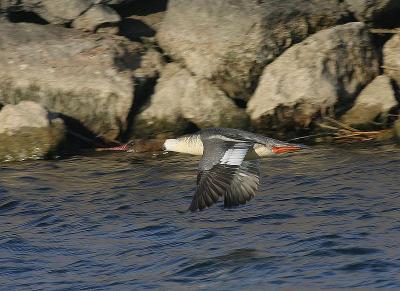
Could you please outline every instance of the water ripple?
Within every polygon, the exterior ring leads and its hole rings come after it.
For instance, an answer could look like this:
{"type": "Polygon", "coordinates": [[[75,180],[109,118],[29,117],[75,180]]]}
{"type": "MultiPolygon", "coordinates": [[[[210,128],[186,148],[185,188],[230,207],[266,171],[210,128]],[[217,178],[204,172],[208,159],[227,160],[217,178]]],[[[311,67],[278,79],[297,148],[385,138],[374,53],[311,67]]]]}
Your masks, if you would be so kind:
{"type": "Polygon", "coordinates": [[[205,211],[192,213],[186,211],[195,189],[198,158],[172,154],[156,156],[144,155],[134,157],[126,153],[96,154],[55,161],[42,161],[2,164],[0,170],[0,279],[2,290],[137,290],[149,289],[170,290],[236,290],[393,288],[400,289],[398,243],[400,239],[400,224],[398,220],[400,200],[398,178],[400,174],[398,148],[382,147],[364,149],[360,148],[333,148],[315,147],[311,153],[269,158],[262,162],[263,184],[253,201],[241,207],[225,210],[222,203],[205,211]]]}

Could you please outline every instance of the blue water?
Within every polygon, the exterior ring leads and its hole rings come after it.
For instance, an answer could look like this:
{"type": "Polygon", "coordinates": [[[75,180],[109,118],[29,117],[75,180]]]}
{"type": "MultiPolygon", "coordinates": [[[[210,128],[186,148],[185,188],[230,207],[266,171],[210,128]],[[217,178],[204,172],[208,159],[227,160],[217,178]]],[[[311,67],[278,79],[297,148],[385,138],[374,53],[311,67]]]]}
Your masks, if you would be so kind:
{"type": "Polygon", "coordinates": [[[203,289],[236,290],[260,288],[308,288],[400,287],[400,149],[392,146],[383,146],[360,149],[348,149],[316,147],[307,153],[269,158],[262,161],[263,183],[258,196],[251,203],[236,209],[224,210],[221,204],[199,213],[185,213],[195,188],[197,157],[168,154],[134,156],[128,153],[82,156],[56,161],[41,161],[0,164],[0,281],[2,290],[48,290],[79,289],[114,290],[155,289],[203,289]]]}

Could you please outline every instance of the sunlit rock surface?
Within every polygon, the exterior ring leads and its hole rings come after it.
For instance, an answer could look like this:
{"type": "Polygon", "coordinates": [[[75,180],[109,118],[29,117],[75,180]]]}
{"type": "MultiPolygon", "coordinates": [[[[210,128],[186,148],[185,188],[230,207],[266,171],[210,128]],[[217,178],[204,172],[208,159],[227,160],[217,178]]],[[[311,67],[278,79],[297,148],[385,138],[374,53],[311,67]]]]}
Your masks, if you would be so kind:
{"type": "Polygon", "coordinates": [[[356,126],[371,126],[371,124],[376,118],[380,117],[381,121],[385,120],[390,110],[398,105],[393,87],[392,86],[390,78],[384,75],[380,75],[374,79],[371,83],[366,86],[357,98],[353,107],[341,118],[344,123],[356,126]]]}
{"type": "Polygon", "coordinates": [[[332,0],[294,0],[282,1],[272,0],[264,1],[248,0],[244,1],[182,0],[170,0],[164,20],[157,35],[159,45],[173,58],[181,62],[193,73],[203,78],[211,79],[231,97],[247,99],[265,65],[293,44],[299,42],[314,32],[343,22],[348,17],[348,13],[340,1],[332,0]]]}
{"type": "Polygon", "coordinates": [[[387,23],[392,20],[399,21],[400,5],[400,1],[396,0],[345,0],[345,3],[350,11],[353,13],[357,20],[362,21],[371,22],[375,21],[387,23]]]}
{"type": "Polygon", "coordinates": [[[153,132],[159,135],[172,135],[182,133],[191,123],[200,128],[214,126],[219,126],[242,127],[247,124],[247,117],[245,112],[234,104],[234,102],[208,80],[199,78],[190,74],[190,72],[174,63],[170,63],[163,70],[155,88],[155,92],[146,108],[135,118],[132,135],[139,136],[145,136],[153,132]]]}
{"type": "Polygon", "coordinates": [[[340,102],[351,102],[362,88],[372,80],[379,72],[378,60],[366,28],[364,24],[358,22],[338,26],[318,32],[300,43],[290,48],[264,69],[264,71],[254,95],[249,102],[247,110],[254,125],[260,129],[279,128],[294,126],[307,127],[315,115],[324,114],[340,102]]]}
{"type": "Polygon", "coordinates": [[[43,106],[31,101],[23,101],[16,105],[5,105],[0,111],[0,162],[9,161],[14,161],[30,159],[41,159],[56,154],[57,149],[65,137],[65,128],[62,120],[53,114],[49,113],[43,106]]]}
{"type": "Polygon", "coordinates": [[[384,69],[385,74],[395,80],[398,86],[400,86],[400,34],[394,34],[385,44],[383,49],[384,69]]]}
{"type": "Polygon", "coordinates": [[[101,35],[86,34],[75,30],[49,25],[44,26],[35,24],[19,23],[15,24],[2,22],[0,26],[0,94],[7,103],[16,103],[22,100],[31,100],[36,101],[55,112],[59,112],[77,120],[90,130],[100,136],[114,139],[126,128],[128,115],[134,101],[136,81],[135,70],[141,68],[141,59],[145,51],[141,44],[127,41],[121,38],[101,35]]]}

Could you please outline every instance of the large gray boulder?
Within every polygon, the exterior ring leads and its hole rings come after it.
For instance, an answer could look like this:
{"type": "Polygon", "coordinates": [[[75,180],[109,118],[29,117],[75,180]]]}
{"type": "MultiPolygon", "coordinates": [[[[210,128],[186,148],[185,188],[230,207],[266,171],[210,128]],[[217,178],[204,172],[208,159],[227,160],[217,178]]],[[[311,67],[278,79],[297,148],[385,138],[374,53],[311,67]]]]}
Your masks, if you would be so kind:
{"type": "Polygon", "coordinates": [[[116,25],[121,20],[119,14],[112,8],[106,5],[107,2],[99,0],[0,0],[0,11],[20,11],[33,12],[35,13],[48,22],[54,24],[68,24],[72,23],[72,26],[78,29],[89,31],[94,31],[101,26],[109,26],[116,25]]]}
{"type": "Polygon", "coordinates": [[[398,106],[394,90],[392,86],[390,78],[384,75],[380,75],[373,80],[370,84],[363,89],[357,98],[352,108],[344,114],[344,115],[341,119],[344,123],[356,126],[361,126],[365,127],[371,126],[371,124],[378,116],[383,121],[386,119],[387,115],[394,107],[398,106]]]}
{"type": "Polygon", "coordinates": [[[247,99],[264,66],[293,44],[301,41],[314,32],[341,22],[348,16],[346,9],[336,0],[289,0],[285,1],[275,0],[260,1],[254,0],[223,1],[205,0],[170,0],[164,20],[156,36],[160,45],[172,58],[181,62],[193,73],[203,78],[211,79],[231,97],[247,99]]]}
{"type": "Polygon", "coordinates": [[[91,7],[93,4],[91,0],[28,0],[24,0],[23,3],[25,9],[28,10],[30,8],[44,19],[50,23],[59,24],[68,23],[77,18],[91,7]]]}
{"type": "Polygon", "coordinates": [[[105,5],[94,5],[77,18],[72,22],[72,26],[77,29],[80,29],[86,31],[95,31],[101,26],[107,25],[110,26],[115,25],[122,19],[117,12],[111,8],[105,5]]]}
{"type": "Polygon", "coordinates": [[[79,121],[90,130],[101,137],[113,139],[126,129],[128,115],[132,106],[134,98],[137,78],[145,79],[147,74],[151,74],[151,69],[142,73],[136,78],[136,70],[140,69],[142,56],[146,53],[140,44],[126,41],[121,38],[82,33],[78,31],[49,25],[45,26],[21,23],[16,24],[6,23],[0,23],[0,94],[6,102],[15,104],[22,100],[34,100],[53,111],[62,113],[79,121]]]}
{"type": "Polygon", "coordinates": [[[146,108],[136,116],[133,128],[132,136],[139,137],[162,137],[171,136],[183,133],[190,123],[195,125],[200,128],[214,126],[243,127],[247,125],[248,118],[243,110],[238,108],[231,99],[209,81],[192,75],[189,71],[174,63],[170,63],[165,66],[155,88],[155,92],[146,108]]]}
{"type": "Polygon", "coordinates": [[[399,143],[400,141],[400,117],[399,120],[398,118],[394,124],[394,133],[396,138],[399,143]]]}
{"type": "Polygon", "coordinates": [[[385,74],[395,80],[398,86],[400,86],[400,34],[395,34],[392,38],[385,43],[383,51],[384,66],[384,70],[385,74]]]}
{"type": "Polygon", "coordinates": [[[340,110],[340,104],[351,102],[362,88],[372,80],[379,72],[378,61],[365,25],[361,23],[350,23],[321,31],[311,36],[301,43],[295,45],[286,51],[272,63],[266,67],[254,95],[248,103],[247,110],[255,126],[265,129],[279,127],[297,126],[304,127],[308,126],[314,116],[325,113],[336,104],[340,110]]]}
{"type": "Polygon", "coordinates": [[[5,105],[0,111],[0,162],[7,161],[45,158],[55,153],[65,137],[65,128],[62,120],[55,115],[50,113],[43,107],[37,103],[30,101],[23,101],[16,105],[5,105]]]}
{"type": "Polygon", "coordinates": [[[400,1],[396,0],[344,0],[350,12],[351,11],[358,21],[371,22],[377,21],[380,22],[387,22],[391,20],[399,20],[400,6],[400,1]]]}

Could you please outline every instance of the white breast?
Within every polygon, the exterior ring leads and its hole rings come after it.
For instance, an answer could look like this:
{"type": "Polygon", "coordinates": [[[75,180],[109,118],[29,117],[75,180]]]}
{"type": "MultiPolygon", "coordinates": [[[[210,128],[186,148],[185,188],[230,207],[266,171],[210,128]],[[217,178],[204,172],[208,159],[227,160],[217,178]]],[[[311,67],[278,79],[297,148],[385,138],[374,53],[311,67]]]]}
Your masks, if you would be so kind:
{"type": "Polygon", "coordinates": [[[183,137],[176,139],[167,139],[164,144],[165,148],[167,151],[171,151],[190,154],[195,155],[202,155],[203,153],[203,144],[199,136],[185,136],[187,137],[183,137]]]}
{"type": "Polygon", "coordinates": [[[273,154],[271,150],[267,147],[264,145],[259,144],[255,144],[252,149],[248,152],[245,158],[247,160],[257,159],[260,158],[271,155],[273,154]]]}

